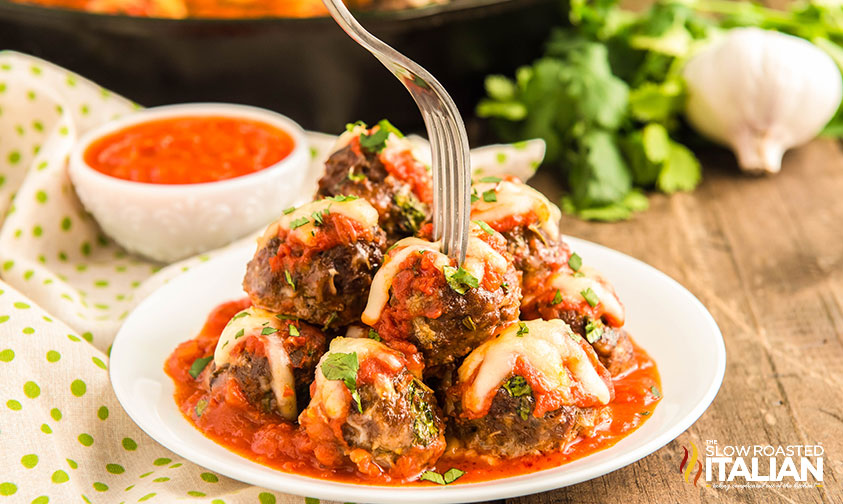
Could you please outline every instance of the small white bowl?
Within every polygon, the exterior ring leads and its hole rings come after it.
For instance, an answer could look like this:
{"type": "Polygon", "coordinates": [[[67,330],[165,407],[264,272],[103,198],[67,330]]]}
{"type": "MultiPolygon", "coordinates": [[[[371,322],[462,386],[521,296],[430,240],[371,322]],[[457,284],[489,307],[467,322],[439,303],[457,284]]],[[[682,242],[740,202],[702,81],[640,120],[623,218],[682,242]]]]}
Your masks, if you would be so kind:
{"type": "Polygon", "coordinates": [[[231,104],[197,103],[158,107],[143,110],[107,123],[86,133],[77,143],[69,159],[69,175],[82,202],[107,234],[128,250],[162,262],[171,262],[225,245],[266,225],[276,218],[298,198],[308,167],[309,147],[304,131],[297,123],[282,115],[260,108],[231,104]],[[295,142],[292,152],[276,164],[251,174],[219,181],[191,184],[155,184],[123,180],[96,171],[85,162],[83,155],[94,141],[128,127],[149,121],[187,116],[219,116],[256,120],[281,129],[289,134],[295,142]]]}

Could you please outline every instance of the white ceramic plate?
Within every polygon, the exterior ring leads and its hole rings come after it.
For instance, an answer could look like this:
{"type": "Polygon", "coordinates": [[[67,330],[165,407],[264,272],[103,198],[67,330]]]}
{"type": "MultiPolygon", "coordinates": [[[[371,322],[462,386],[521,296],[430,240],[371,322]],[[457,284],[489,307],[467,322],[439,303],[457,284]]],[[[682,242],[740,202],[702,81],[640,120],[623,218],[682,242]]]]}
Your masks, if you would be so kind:
{"type": "Polygon", "coordinates": [[[244,296],[241,286],[246,264],[253,253],[253,247],[237,249],[186,272],[152,294],[129,316],[113,343],[109,371],[117,397],[131,418],[149,435],[174,452],[202,466],[241,481],[287,493],[341,501],[384,503],[451,503],[500,499],[555,489],[598,477],[645,457],[677,437],[699,418],[717,394],[725,371],[725,344],[715,321],[695,297],[671,278],[638,260],[590,242],[569,238],[570,246],[590,265],[602,271],[613,283],[628,312],[626,326],[636,340],[656,360],[661,374],[663,398],[650,419],[640,428],[610,448],[557,468],[493,481],[450,486],[398,487],[347,484],[284,473],[242,458],[205,437],[182,416],[173,400],[174,382],[163,372],[164,361],[179,343],[195,336],[212,308],[222,302],[244,296]]]}

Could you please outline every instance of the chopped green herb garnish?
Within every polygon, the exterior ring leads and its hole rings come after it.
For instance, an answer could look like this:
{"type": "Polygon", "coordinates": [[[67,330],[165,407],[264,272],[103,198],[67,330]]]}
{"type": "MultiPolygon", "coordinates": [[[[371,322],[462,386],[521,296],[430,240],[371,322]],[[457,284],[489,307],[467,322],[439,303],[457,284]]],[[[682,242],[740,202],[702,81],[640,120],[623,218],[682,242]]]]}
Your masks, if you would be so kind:
{"type": "Polygon", "coordinates": [[[261,332],[261,335],[270,335],[275,333],[279,330],[273,327],[264,327],[261,332]]]}
{"type": "Polygon", "coordinates": [[[476,330],[476,325],[471,316],[467,316],[462,320],[462,324],[468,329],[474,331],[476,330]]]}
{"type": "Polygon", "coordinates": [[[287,270],[286,269],[284,273],[285,275],[285,279],[288,285],[290,285],[293,289],[294,290],[296,289],[296,285],[292,277],[291,273],[287,270]]]}
{"type": "Polygon", "coordinates": [[[473,203],[479,200],[480,199],[477,193],[476,189],[472,188],[471,197],[471,203],[473,203]]]}
{"type": "Polygon", "coordinates": [[[425,385],[414,378],[408,385],[406,396],[412,410],[414,442],[423,446],[428,446],[439,434],[439,428],[434,410],[431,407],[425,385]]]}
{"type": "Polygon", "coordinates": [[[503,180],[499,177],[493,176],[487,176],[480,179],[479,182],[484,183],[498,183],[502,181],[503,180]]]}
{"type": "Polygon", "coordinates": [[[466,473],[460,469],[454,468],[450,468],[443,476],[444,480],[447,485],[458,479],[466,473]]]}
{"type": "Polygon", "coordinates": [[[660,391],[656,386],[652,386],[650,390],[651,390],[652,394],[657,398],[661,398],[662,396],[661,392],[660,391]]]}
{"type": "Polygon", "coordinates": [[[294,325],[290,324],[289,326],[288,324],[288,331],[290,336],[294,336],[295,337],[300,336],[300,333],[298,328],[294,325]]]}
{"type": "Polygon", "coordinates": [[[296,208],[293,206],[290,207],[284,210],[283,211],[284,214],[287,215],[295,211],[296,208]]]}
{"type": "Polygon", "coordinates": [[[242,311],[233,316],[231,320],[235,320],[243,317],[250,316],[250,313],[247,311],[242,311]]]}
{"type": "Polygon", "coordinates": [[[332,312],[325,323],[322,328],[323,331],[328,329],[329,328],[331,323],[337,318],[337,314],[336,312],[332,312]]]}
{"type": "Polygon", "coordinates": [[[595,321],[589,320],[585,327],[585,337],[588,342],[593,344],[601,338],[603,334],[603,328],[595,321]]]}
{"type": "Polygon", "coordinates": [[[389,121],[386,119],[381,119],[377,124],[380,129],[394,134],[399,138],[403,138],[404,134],[389,121]]]}
{"type": "Polygon", "coordinates": [[[294,316],[283,314],[279,314],[275,315],[275,317],[281,320],[297,320],[298,318],[294,316]]]}
{"type": "Polygon", "coordinates": [[[639,412],[640,415],[645,416],[649,416],[651,413],[651,411],[645,411],[647,410],[639,412]]]}
{"type": "Polygon", "coordinates": [[[501,289],[505,292],[503,293],[508,293],[509,291],[509,286],[507,282],[502,282],[501,287],[501,289]]]}
{"type": "Polygon", "coordinates": [[[486,222],[478,220],[474,220],[476,221],[471,221],[473,222],[477,225],[486,233],[490,235],[494,234],[494,231],[486,222]]]}
{"type": "Polygon", "coordinates": [[[573,277],[580,278],[585,277],[585,275],[582,271],[578,271],[573,274],[573,277]]]}
{"type": "Polygon", "coordinates": [[[353,123],[347,123],[345,127],[347,132],[352,132],[356,127],[360,126],[364,128],[368,128],[365,122],[359,120],[353,123]]]}
{"type": "Polygon", "coordinates": [[[569,257],[568,264],[574,272],[579,271],[582,265],[582,259],[578,254],[574,253],[569,257]]]}
{"type": "Polygon", "coordinates": [[[451,468],[443,475],[433,471],[426,471],[420,476],[420,480],[424,481],[428,481],[442,485],[446,485],[451,483],[463,476],[465,472],[456,468],[451,468]]]}
{"type": "Polygon", "coordinates": [[[433,471],[426,471],[418,478],[422,481],[429,481],[441,485],[446,485],[444,478],[441,474],[433,471]]]}
{"type": "Polygon", "coordinates": [[[525,322],[519,322],[519,327],[516,333],[517,338],[518,337],[523,337],[524,335],[529,333],[529,329],[525,322]]]}
{"type": "Polygon", "coordinates": [[[378,333],[373,329],[369,329],[368,336],[369,339],[372,339],[379,342],[382,341],[382,340],[378,333]]]}
{"type": "Polygon", "coordinates": [[[449,266],[444,266],[443,271],[447,282],[451,289],[460,294],[465,294],[469,288],[477,288],[480,281],[461,267],[459,269],[449,266]]]}
{"type": "Polygon", "coordinates": [[[358,196],[350,195],[335,195],[337,196],[327,197],[324,199],[336,202],[344,202],[351,201],[359,199],[359,197],[358,196]]]}
{"type": "Polygon", "coordinates": [[[496,193],[494,189],[490,189],[482,193],[482,197],[485,202],[497,202],[497,198],[496,193]]]}
{"type": "Polygon", "coordinates": [[[213,360],[213,356],[207,356],[209,357],[198,358],[193,362],[188,372],[191,377],[195,379],[199,376],[211,360],[213,360]]]}
{"type": "Polygon", "coordinates": [[[551,303],[552,305],[556,305],[562,302],[563,298],[560,290],[558,288],[551,303]]]}
{"type": "Polygon", "coordinates": [[[323,223],[323,212],[321,211],[316,211],[311,214],[312,219],[313,218],[315,227],[316,226],[321,226],[323,223]]]}
{"type": "Polygon", "coordinates": [[[358,411],[362,413],[362,407],[356,385],[357,374],[359,369],[359,364],[356,352],[350,353],[332,353],[327,356],[321,366],[321,370],[326,379],[331,380],[339,380],[343,381],[346,387],[351,393],[353,398],[356,402],[358,411]]]}
{"type": "Polygon", "coordinates": [[[294,220],[290,223],[290,228],[294,230],[309,223],[310,222],[308,218],[306,217],[301,217],[294,220]]]}
{"type": "Polygon", "coordinates": [[[359,173],[355,174],[353,170],[355,168],[351,167],[348,172],[347,178],[350,180],[354,182],[359,182],[367,179],[366,175],[362,173],[359,173]]]}
{"type": "Polygon", "coordinates": [[[512,397],[517,397],[526,396],[532,394],[532,389],[523,376],[515,375],[505,382],[503,386],[512,397]]]}
{"type": "Polygon", "coordinates": [[[589,287],[584,290],[580,293],[582,296],[588,303],[591,307],[595,307],[600,302],[598,297],[596,293],[589,287]]]}
{"type": "Polygon", "coordinates": [[[403,219],[406,230],[413,234],[417,233],[427,216],[424,207],[421,202],[416,199],[412,194],[399,194],[394,195],[393,200],[400,210],[400,213],[403,219]]]}
{"type": "Polygon", "coordinates": [[[245,332],[245,329],[241,328],[235,335],[234,339],[238,339],[244,336],[245,332]]]}
{"type": "Polygon", "coordinates": [[[359,137],[361,149],[373,153],[379,153],[385,148],[387,139],[390,133],[384,129],[380,129],[371,134],[361,133],[359,137]]]}
{"type": "Polygon", "coordinates": [[[208,405],[208,401],[205,399],[200,399],[196,404],[194,410],[197,417],[201,417],[208,405]]]}

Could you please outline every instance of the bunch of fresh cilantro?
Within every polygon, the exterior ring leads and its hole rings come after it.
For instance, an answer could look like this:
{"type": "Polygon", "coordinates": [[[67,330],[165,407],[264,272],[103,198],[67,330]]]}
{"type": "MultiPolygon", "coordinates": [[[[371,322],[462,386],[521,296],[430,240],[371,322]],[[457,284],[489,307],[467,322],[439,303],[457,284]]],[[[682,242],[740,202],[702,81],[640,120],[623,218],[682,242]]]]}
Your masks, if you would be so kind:
{"type": "MultiPolygon", "coordinates": [[[[654,189],[667,193],[691,190],[701,181],[701,166],[694,153],[679,141],[683,133],[681,117],[685,101],[685,85],[680,72],[687,58],[717,31],[736,26],[756,26],[782,31],[808,39],[830,53],[837,63],[843,67],[843,10],[839,0],[816,0],[811,3],[794,5],[789,11],[776,11],[750,3],[721,0],[659,0],[646,11],[636,12],[621,9],[615,0],[569,0],[570,26],[557,28],[548,42],[544,56],[532,64],[517,71],[514,80],[497,74],[486,79],[487,97],[477,105],[478,116],[492,119],[494,129],[503,139],[511,141],[542,137],[547,143],[546,163],[559,164],[567,178],[568,193],[562,201],[563,210],[589,220],[620,221],[649,206],[644,191],[654,189]]],[[[839,113],[826,129],[828,134],[843,135],[843,113],[839,113]]]]}

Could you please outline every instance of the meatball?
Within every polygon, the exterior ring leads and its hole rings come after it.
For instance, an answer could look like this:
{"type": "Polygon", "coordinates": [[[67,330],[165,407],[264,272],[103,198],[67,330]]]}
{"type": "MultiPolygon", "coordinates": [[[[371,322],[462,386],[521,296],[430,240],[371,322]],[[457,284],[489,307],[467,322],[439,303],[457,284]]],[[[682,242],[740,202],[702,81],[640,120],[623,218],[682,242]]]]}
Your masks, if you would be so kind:
{"type": "Polygon", "coordinates": [[[573,330],[592,344],[602,362],[610,371],[614,377],[626,370],[634,363],[634,353],[632,343],[627,332],[622,329],[625,316],[624,308],[610,283],[595,269],[583,266],[577,255],[577,260],[565,265],[547,277],[544,282],[523,285],[522,318],[527,320],[540,318],[545,320],[560,319],[568,323],[573,330]]]}
{"type": "Polygon", "coordinates": [[[509,458],[555,450],[562,450],[578,435],[591,436],[603,422],[609,419],[609,411],[603,407],[614,399],[614,387],[608,372],[599,361],[593,349],[561,320],[517,322],[473,351],[463,362],[456,373],[456,383],[447,391],[446,412],[450,416],[452,432],[465,447],[480,453],[509,458]]]}
{"type": "Polygon", "coordinates": [[[288,211],[278,221],[271,225],[259,240],[256,254],[248,265],[243,285],[254,305],[272,312],[292,315],[309,323],[329,328],[347,325],[358,320],[365,306],[365,297],[375,272],[381,265],[386,244],[384,232],[377,224],[378,214],[368,202],[354,196],[337,196],[316,201],[288,211]]]}
{"type": "Polygon", "coordinates": [[[394,242],[401,238],[414,235],[428,218],[432,201],[432,178],[427,168],[413,156],[412,146],[399,131],[384,120],[372,129],[359,124],[352,127],[340,138],[339,147],[326,162],[326,172],[320,181],[317,196],[355,195],[367,200],[377,210],[381,227],[386,231],[389,242],[394,242]]]}
{"type": "Polygon", "coordinates": [[[212,370],[209,376],[209,388],[236,386],[248,404],[263,413],[274,413],[288,420],[295,420],[300,408],[309,398],[309,386],[318,360],[326,349],[325,337],[317,328],[288,317],[278,316],[257,308],[248,308],[233,316],[220,336],[214,353],[212,370]]]}
{"type": "Polygon", "coordinates": [[[507,326],[518,317],[520,293],[518,274],[513,265],[502,236],[490,228],[471,224],[465,263],[458,268],[454,261],[440,252],[440,244],[416,238],[407,238],[397,242],[387,255],[384,265],[376,274],[362,318],[363,322],[375,328],[380,337],[391,345],[408,344],[422,352],[427,366],[432,368],[455,361],[492,336],[499,328],[507,326]]]}
{"type": "Polygon", "coordinates": [[[391,478],[410,479],[434,465],[445,449],[444,422],[433,393],[419,378],[420,369],[400,353],[373,339],[339,337],[332,340],[329,351],[320,360],[312,387],[312,401],[299,417],[300,424],[313,443],[315,456],[322,465],[334,468],[353,463],[359,471],[370,476],[385,474],[391,478]]]}
{"type": "Polygon", "coordinates": [[[516,269],[523,273],[525,283],[536,281],[540,282],[552,271],[568,261],[570,251],[562,239],[559,228],[561,213],[544,195],[513,177],[509,177],[505,180],[498,177],[486,177],[473,185],[473,200],[471,214],[472,219],[486,222],[489,226],[502,234],[506,240],[508,250],[513,257],[516,269]]]}

